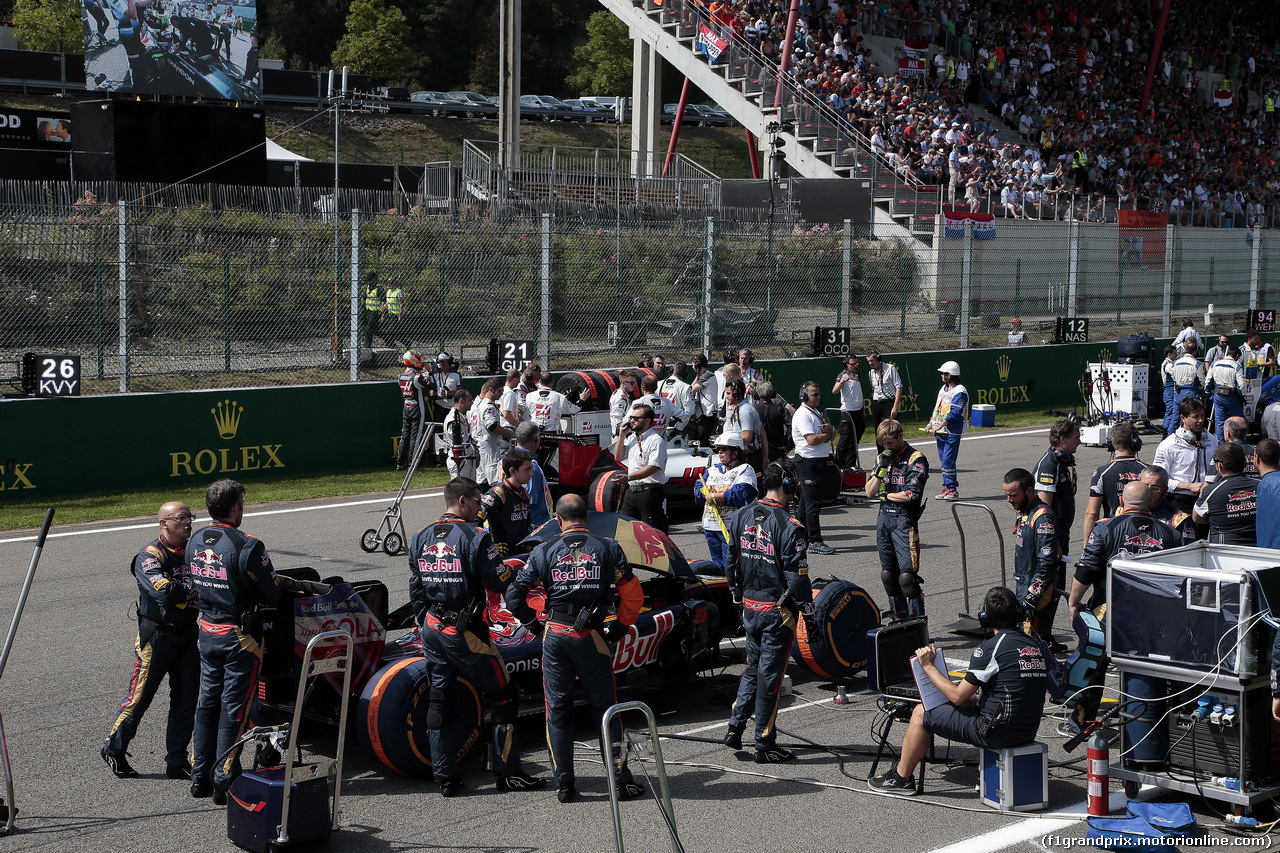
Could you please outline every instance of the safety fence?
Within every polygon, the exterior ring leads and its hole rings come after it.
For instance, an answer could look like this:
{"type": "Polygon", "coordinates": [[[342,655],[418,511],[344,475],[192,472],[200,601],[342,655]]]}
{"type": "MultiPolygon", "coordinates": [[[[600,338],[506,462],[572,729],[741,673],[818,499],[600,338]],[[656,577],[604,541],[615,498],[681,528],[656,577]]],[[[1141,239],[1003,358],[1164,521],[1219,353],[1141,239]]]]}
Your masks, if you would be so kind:
{"type": "Polygon", "coordinates": [[[857,352],[875,345],[885,351],[1004,345],[1008,319],[1020,315],[1034,342],[1050,337],[1055,316],[1090,317],[1094,341],[1139,330],[1159,334],[1184,314],[1200,315],[1213,302],[1225,328],[1242,327],[1245,308],[1272,307],[1280,261],[1266,231],[1204,228],[1131,229],[1077,222],[1010,223],[953,237],[939,224],[931,245],[890,237],[890,231],[845,223],[759,222],[707,218],[643,221],[557,216],[493,217],[350,211],[318,218],[229,210],[159,208],[83,201],[79,204],[0,209],[0,377],[9,381],[23,352],[79,354],[86,393],[341,382],[389,378],[406,346],[453,352],[471,374],[487,371],[492,340],[529,342],[528,352],[556,371],[633,362],[642,352],[663,353],[669,363],[702,350],[716,356],[745,345],[765,359],[812,353],[815,327],[850,327],[857,352]],[[389,291],[364,292],[371,273],[389,291]]]}

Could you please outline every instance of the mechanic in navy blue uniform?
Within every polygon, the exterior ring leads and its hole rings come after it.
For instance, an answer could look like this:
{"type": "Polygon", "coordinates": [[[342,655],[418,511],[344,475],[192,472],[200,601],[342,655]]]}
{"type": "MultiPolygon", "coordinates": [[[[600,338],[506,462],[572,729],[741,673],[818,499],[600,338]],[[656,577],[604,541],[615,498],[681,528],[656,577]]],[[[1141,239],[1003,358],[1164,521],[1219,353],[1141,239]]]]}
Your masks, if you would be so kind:
{"type": "Polygon", "coordinates": [[[1020,630],[1019,602],[1012,590],[997,586],[987,592],[983,606],[987,623],[996,633],[973,651],[964,679],[957,685],[934,664],[938,651],[935,645],[921,648],[915,652],[927,676],[949,701],[928,711],[920,704],[915,705],[896,768],[867,782],[872,789],[907,796],[918,793],[913,777],[918,764],[926,756],[933,735],[990,750],[1031,743],[1036,737],[1046,696],[1047,667],[1039,644],[1020,630]]]}
{"type": "Polygon", "coordinates": [[[1044,624],[1043,608],[1053,593],[1054,577],[1061,564],[1060,541],[1057,531],[1057,519],[1052,508],[1038,497],[1032,475],[1026,469],[1016,468],[1007,472],[1003,480],[1003,491],[1007,501],[1018,514],[1015,524],[1014,570],[1018,600],[1025,607],[1035,631],[1043,636],[1052,623],[1044,624]]]}
{"type": "Polygon", "coordinates": [[[1092,528],[1100,518],[1110,518],[1120,510],[1122,489],[1130,482],[1137,482],[1146,466],[1136,456],[1136,450],[1141,446],[1131,422],[1121,421],[1111,427],[1110,440],[1115,454],[1110,461],[1096,469],[1090,481],[1087,506],[1082,531],[1082,541],[1087,542],[1092,528]]]}
{"type": "Polygon", "coordinates": [[[187,543],[186,558],[199,602],[200,695],[196,710],[191,795],[199,799],[213,795],[215,804],[225,804],[227,788],[240,771],[239,748],[230,748],[243,736],[257,691],[262,654],[262,625],[256,610],[260,604],[274,605],[280,598],[282,584],[261,541],[238,530],[244,514],[244,485],[224,478],[211,484],[206,491],[206,505],[212,523],[196,532],[187,543]]]}
{"type": "Polygon", "coordinates": [[[1244,474],[1245,460],[1243,450],[1236,444],[1222,444],[1214,451],[1213,460],[1218,476],[1203,489],[1194,507],[1193,516],[1196,524],[1209,524],[1208,542],[1254,547],[1257,543],[1257,518],[1259,479],[1244,474]]]}
{"type": "Polygon", "coordinates": [[[427,377],[423,374],[424,363],[420,353],[416,350],[410,349],[403,354],[402,361],[404,368],[398,379],[399,388],[402,395],[402,431],[399,443],[397,459],[397,470],[407,470],[412,454],[418,443],[425,420],[424,390],[427,386],[427,377]]]}
{"type": "MultiPolygon", "coordinates": [[[[1051,428],[1049,436],[1050,446],[1033,471],[1038,497],[1054,511],[1060,549],[1058,566],[1053,579],[1054,588],[1065,593],[1067,589],[1066,564],[1061,558],[1070,554],[1070,535],[1076,512],[1076,477],[1074,453],[1081,443],[1079,423],[1071,418],[1057,421],[1051,428]]],[[[1058,598],[1055,594],[1043,607],[1040,623],[1047,632],[1052,630],[1058,606],[1058,598]]]]}
{"type": "Polygon", "coordinates": [[[1149,509],[1151,494],[1150,487],[1141,482],[1132,482],[1125,486],[1122,499],[1124,508],[1115,516],[1096,525],[1076,566],[1069,597],[1072,620],[1084,607],[1084,594],[1092,586],[1093,592],[1087,608],[1093,611],[1106,601],[1106,575],[1111,558],[1139,555],[1183,546],[1182,535],[1171,527],[1153,516],[1149,509]]]}
{"type": "Polygon", "coordinates": [[[750,717],[755,713],[755,763],[773,763],[793,760],[794,752],[777,746],[775,725],[778,702],[800,611],[811,609],[812,590],[808,576],[806,530],[788,511],[785,504],[794,497],[800,484],[775,462],[761,476],[760,487],[766,496],[736,512],[731,522],[726,576],[735,601],[742,601],[746,646],[746,663],[723,743],[735,750],[742,750],[742,734],[750,717]]]}
{"type": "Polygon", "coordinates": [[[866,496],[881,500],[876,527],[877,542],[882,571],[881,579],[889,601],[889,610],[894,618],[923,617],[925,613],[919,573],[920,544],[918,522],[922,509],[923,494],[929,475],[928,461],[922,453],[905,442],[901,423],[893,419],[885,419],[876,427],[876,444],[884,448],[877,457],[875,466],[866,484],[866,496]]]}
{"type": "Polygon", "coordinates": [[[171,779],[191,779],[191,765],[187,758],[199,690],[200,660],[197,645],[197,602],[187,569],[185,548],[191,534],[193,516],[186,503],[168,502],[159,508],[160,535],[134,557],[131,567],[140,591],[138,602],[138,631],[130,690],[100,754],[117,778],[132,778],[138,775],[128,762],[127,749],[165,676],[169,678],[170,698],[166,736],[166,776],[171,779]]]}
{"type": "Polygon", "coordinates": [[[1152,515],[1175,530],[1181,537],[1181,545],[1188,545],[1197,540],[1197,529],[1191,512],[1182,510],[1167,499],[1169,476],[1167,470],[1157,465],[1150,465],[1145,468],[1140,477],[1140,482],[1148,486],[1150,493],[1150,507],[1152,515]]]}
{"type": "Polygon", "coordinates": [[[526,550],[522,543],[531,530],[530,513],[530,497],[527,487],[533,475],[533,457],[516,447],[507,451],[500,460],[501,481],[482,496],[478,519],[488,529],[499,554],[503,558],[526,550]]]}
{"type": "Polygon", "coordinates": [[[457,702],[457,677],[462,674],[492,702],[492,765],[499,791],[540,789],[546,781],[523,773],[515,738],[519,696],[483,617],[487,590],[502,595],[511,583],[510,571],[504,564],[488,533],[474,525],[481,507],[480,487],[472,480],[457,477],[445,486],[446,513],[414,536],[409,552],[411,602],[420,630],[424,654],[429,663],[430,685],[427,725],[434,774],[443,797],[455,797],[463,787],[456,760],[458,746],[452,739],[452,724],[457,702]]]}
{"type": "MultiPolygon", "coordinates": [[[[526,601],[530,588],[540,583],[546,592],[546,624],[543,636],[543,673],[548,742],[559,802],[568,803],[576,797],[576,777],[574,771],[574,675],[583,687],[592,718],[598,721],[617,698],[610,644],[627,635],[640,611],[645,596],[618,541],[590,533],[586,526],[587,508],[582,496],[567,493],[556,503],[556,517],[561,529],[560,535],[535,547],[506,593],[506,608],[524,624],[533,628],[536,614],[526,601]],[[613,603],[615,589],[618,597],[615,619],[605,622],[606,611],[613,603]]],[[[614,775],[620,800],[630,800],[644,793],[643,787],[634,781],[624,759],[619,759],[616,745],[621,739],[621,723],[615,718],[610,728],[615,764],[614,775]]]]}

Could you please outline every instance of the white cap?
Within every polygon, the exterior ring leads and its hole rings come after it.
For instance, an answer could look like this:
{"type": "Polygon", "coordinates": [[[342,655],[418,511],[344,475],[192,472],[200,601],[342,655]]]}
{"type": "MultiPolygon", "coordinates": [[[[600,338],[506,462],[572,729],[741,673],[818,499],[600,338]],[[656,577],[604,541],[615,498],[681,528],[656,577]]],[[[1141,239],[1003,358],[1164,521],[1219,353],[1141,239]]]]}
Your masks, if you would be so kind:
{"type": "Polygon", "coordinates": [[[945,373],[957,376],[961,375],[960,367],[956,361],[945,361],[938,369],[938,373],[945,373]]]}
{"type": "Polygon", "coordinates": [[[721,447],[733,447],[745,452],[745,445],[740,434],[731,432],[725,432],[715,439],[712,446],[717,449],[721,447]]]}

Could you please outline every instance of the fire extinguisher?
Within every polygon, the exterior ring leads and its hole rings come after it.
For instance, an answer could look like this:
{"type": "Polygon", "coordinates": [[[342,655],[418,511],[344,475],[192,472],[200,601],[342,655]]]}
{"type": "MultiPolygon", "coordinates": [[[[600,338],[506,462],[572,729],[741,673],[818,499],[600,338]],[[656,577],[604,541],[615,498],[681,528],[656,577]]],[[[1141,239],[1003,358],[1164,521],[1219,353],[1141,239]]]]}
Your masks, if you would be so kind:
{"type": "Polygon", "coordinates": [[[1087,748],[1087,768],[1088,814],[1092,816],[1106,816],[1109,812],[1109,743],[1103,732],[1103,728],[1097,727],[1089,738],[1087,748]]]}

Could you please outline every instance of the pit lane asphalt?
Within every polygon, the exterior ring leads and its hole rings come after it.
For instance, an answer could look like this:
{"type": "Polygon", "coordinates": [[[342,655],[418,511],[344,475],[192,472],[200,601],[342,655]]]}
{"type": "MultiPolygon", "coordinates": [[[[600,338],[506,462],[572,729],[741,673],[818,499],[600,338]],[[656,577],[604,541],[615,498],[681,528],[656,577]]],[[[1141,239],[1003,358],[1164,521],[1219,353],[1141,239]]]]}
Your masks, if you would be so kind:
{"type": "MultiPolygon", "coordinates": [[[[132,607],[137,587],[127,568],[132,555],[155,533],[153,518],[54,528],[44,550],[0,692],[19,805],[16,835],[0,840],[0,850],[112,851],[237,850],[227,839],[225,810],[189,797],[187,783],[163,778],[163,736],[167,691],[162,688],[130,749],[139,779],[115,780],[97,753],[127,690],[135,628],[132,607]]],[[[950,763],[929,766],[925,799],[972,812],[877,796],[865,788],[870,755],[845,755],[842,762],[830,753],[807,751],[788,765],[759,766],[717,744],[665,740],[663,746],[681,840],[688,851],[932,850],[1067,849],[1043,836],[1082,837],[1083,822],[1000,814],[979,803],[974,768],[954,763],[976,759],[975,749],[952,746],[950,763]]],[[[613,851],[610,808],[593,736],[599,726],[579,713],[579,802],[561,806],[549,789],[500,795],[479,763],[468,765],[464,796],[445,802],[434,785],[399,777],[362,752],[354,735],[348,738],[342,793],[343,828],[332,836],[331,850],[613,851]]],[[[248,508],[243,529],[264,540],[277,568],[312,565],[324,576],[383,580],[395,606],[408,598],[405,558],[363,553],[357,543],[364,528],[375,527],[392,496],[370,496],[248,508]]],[[[782,743],[796,743],[791,732],[821,743],[874,749],[875,696],[855,694],[851,705],[832,704],[833,686],[792,664],[795,691],[778,717],[782,743]]],[[[1047,428],[971,435],[959,451],[960,496],[992,507],[1002,532],[1012,581],[1012,511],[1002,500],[1000,481],[1007,468],[1032,467],[1047,447],[1047,428]]],[[[931,500],[921,521],[922,573],[932,631],[952,661],[963,665],[974,642],[945,631],[963,606],[956,528],[948,505],[931,500]]],[[[823,511],[824,538],[838,553],[810,558],[812,576],[849,579],[883,602],[874,535],[875,507],[835,507],[823,511]]],[[[740,664],[686,686],[645,693],[663,732],[721,736],[740,664]]],[[[985,511],[960,507],[966,529],[972,608],[1000,575],[997,538],[985,511]]],[[[624,840],[633,851],[672,849],[656,803],[647,798],[622,805],[624,840]]],[[[0,534],[0,610],[11,613],[32,555],[31,535],[0,534]]],[[[1050,809],[1082,814],[1085,793],[1083,762],[1050,771],[1050,809]]],[[[522,719],[519,741],[528,772],[549,775],[540,717],[522,719]]],[[[403,508],[410,534],[436,517],[442,508],[438,489],[411,493],[403,508]]],[[[1081,447],[1077,455],[1081,519],[1089,474],[1108,458],[1105,449],[1081,447]]],[[[705,543],[693,519],[673,526],[673,537],[692,558],[705,557],[705,543]]],[[[929,435],[907,437],[931,459],[930,496],[941,489],[936,450],[929,435]]],[[[1084,756],[1083,746],[1068,757],[1047,718],[1040,733],[1053,761],[1084,756]]],[[[307,743],[332,756],[333,733],[320,733],[307,743]]],[[[632,763],[638,778],[656,782],[652,762],[632,763]]],[[[1202,825],[1218,822],[1204,805],[1193,804],[1202,825]]],[[[897,748],[904,728],[896,725],[888,741],[897,748]]],[[[1056,633],[1069,634],[1062,607],[1056,633]]],[[[862,461],[870,463],[875,447],[863,446],[862,461]]],[[[1080,551],[1078,519],[1072,549],[1080,551]]],[[[1139,455],[1150,460],[1153,442],[1139,455]]]]}

